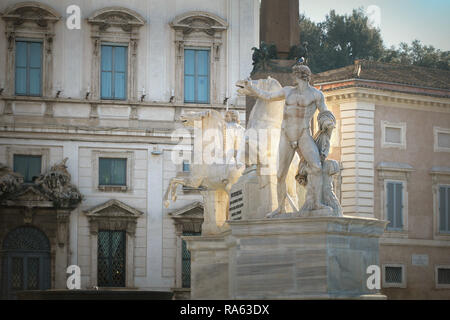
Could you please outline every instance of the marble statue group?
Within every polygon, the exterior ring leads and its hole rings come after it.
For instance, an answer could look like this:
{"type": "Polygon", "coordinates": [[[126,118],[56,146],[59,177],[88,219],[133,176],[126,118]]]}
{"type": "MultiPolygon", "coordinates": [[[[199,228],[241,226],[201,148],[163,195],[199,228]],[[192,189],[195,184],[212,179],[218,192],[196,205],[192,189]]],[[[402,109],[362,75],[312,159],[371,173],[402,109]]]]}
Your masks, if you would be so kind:
{"type": "MultiPolygon", "coordinates": [[[[235,84],[239,87],[238,93],[256,98],[256,102],[250,114],[246,131],[239,123],[239,117],[236,111],[227,111],[224,116],[215,110],[184,114],[179,118],[185,126],[194,127],[196,123],[201,125],[203,150],[207,149],[211,139],[204,134],[216,129],[219,143],[223,150],[220,154],[223,160],[217,163],[193,163],[189,177],[177,176],[171,180],[165,195],[165,205],[169,204],[169,199],[176,200],[176,185],[202,187],[205,205],[205,213],[204,234],[218,232],[225,223],[229,206],[229,195],[231,187],[243,174],[245,167],[256,166],[260,185],[261,192],[268,183],[268,177],[276,175],[276,197],[274,206],[262,206],[262,210],[275,209],[265,213],[267,218],[286,217],[342,216],[342,209],[333,190],[333,176],[340,171],[339,162],[327,159],[330,149],[330,141],[332,132],[336,125],[336,119],[326,106],[323,93],[310,85],[311,71],[307,66],[297,62],[292,68],[292,75],[296,85],[282,87],[277,80],[271,78],[259,80],[240,80],[235,84]],[[297,209],[291,198],[291,185],[296,181],[307,190],[301,208],[297,209]],[[317,117],[318,129],[313,136],[310,125],[316,110],[320,111],[317,117]],[[286,199],[289,199],[295,212],[286,213],[286,199]],[[274,132],[269,139],[261,139],[263,130],[274,132]],[[295,174],[291,172],[292,163],[296,166],[295,174]],[[261,170],[268,166],[272,168],[267,171],[261,170]]],[[[261,202],[270,201],[264,196],[260,196],[261,202]]]]}

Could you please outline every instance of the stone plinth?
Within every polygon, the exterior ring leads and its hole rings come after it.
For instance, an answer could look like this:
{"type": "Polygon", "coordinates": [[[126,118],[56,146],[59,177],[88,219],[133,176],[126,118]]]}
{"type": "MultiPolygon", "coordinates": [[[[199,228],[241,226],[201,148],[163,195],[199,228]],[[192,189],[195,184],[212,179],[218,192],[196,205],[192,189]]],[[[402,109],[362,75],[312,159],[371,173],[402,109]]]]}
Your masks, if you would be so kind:
{"type": "Polygon", "coordinates": [[[192,237],[188,247],[191,251],[192,263],[192,299],[208,298],[227,299],[334,299],[385,298],[376,290],[369,290],[366,285],[369,276],[366,272],[368,265],[379,265],[379,238],[382,234],[387,222],[369,218],[337,217],[316,217],[310,218],[269,219],[229,221],[230,230],[216,237],[192,237]]]}
{"type": "Polygon", "coordinates": [[[216,236],[187,236],[182,238],[187,242],[187,247],[191,254],[191,299],[229,299],[229,294],[228,285],[229,281],[228,272],[229,265],[228,260],[228,246],[226,240],[230,231],[226,231],[221,234],[216,236]]]}

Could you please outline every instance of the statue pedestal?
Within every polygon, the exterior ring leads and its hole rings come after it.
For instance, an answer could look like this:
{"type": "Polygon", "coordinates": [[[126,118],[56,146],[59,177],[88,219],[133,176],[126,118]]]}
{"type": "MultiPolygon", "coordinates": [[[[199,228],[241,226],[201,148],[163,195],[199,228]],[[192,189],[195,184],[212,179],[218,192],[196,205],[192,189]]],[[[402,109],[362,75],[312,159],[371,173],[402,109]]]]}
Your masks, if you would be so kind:
{"type": "Polygon", "coordinates": [[[387,222],[368,218],[340,217],[316,217],[308,218],[268,219],[229,221],[230,230],[213,237],[186,237],[191,255],[191,299],[382,299],[386,298],[376,290],[369,290],[366,285],[369,276],[366,272],[368,265],[379,265],[379,238],[382,234],[387,222]]]}

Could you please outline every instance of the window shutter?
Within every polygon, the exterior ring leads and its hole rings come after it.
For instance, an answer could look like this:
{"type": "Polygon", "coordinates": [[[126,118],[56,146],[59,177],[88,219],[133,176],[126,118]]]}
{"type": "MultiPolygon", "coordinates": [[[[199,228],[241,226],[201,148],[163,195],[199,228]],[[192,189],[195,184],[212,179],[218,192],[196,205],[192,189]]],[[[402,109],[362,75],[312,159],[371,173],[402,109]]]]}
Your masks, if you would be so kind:
{"type": "Polygon", "coordinates": [[[185,102],[195,102],[195,50],[185,49],[184,66],[184,70],[185,74],[184,81],[184,92],[185,102]]]}
{"type": "Polygon", "coordinates": [[[28,42],[29,48],[29,95],[41,95],[41,72],[42,50],[42,44],[37,42],[28,42]]]}
{"type": "Polygon", "coordinates": [[[126,185],[126,159],[112,159],[111,166],[112,184],[115,185],[126,185]]]}
{"type": "Polygon", "coordinates": [[[40,175],[41,171],[41,157],[39,156],[30,156],[32,157],[28,157],[28,172],[30,180],[31,182],[33,179],[33,177],[37,177],[40,175]]]}
{"type": "Polygon", "coordinates": [[[209,103],[209,51],[203,50],[198,50],[196,55],[197,77],[196,82],[197,80],[197,102],[202,103],[209,103]]]}
{"type": "Polygon", "coordinates": [[[396,205],[395,212],[395,228],[397,228],[401,229],[403,226],[402,220],[403,206],[403,201],[402,197],[403,193],[403,187],[402,183],[396,183],[395,186],[396,186],[395,195],[395,207],[396,205]]]}
{"type": "Polygon", "coordinates": [[[450,231],[449,210],[450,191],[450,187],[440,187],[439,190],[439,231],[450,231]]]}
{"type": "Polygon", "coordinates": [[[450,202],[450,187],[446,187],[446,192],[447,190],[446,197],[446,206],[445,215],[447,223],[447,227],[446,231],[449,232],[450,232],[450,210],[449,206],[450,202]]]}
{"type": "Polygon", "coordinates": [[[113,51],[114,71],[114,99],[126,99],[126,76],[127,54],[127,48],[120,46],[115,46],[113,51]]]}
{"type": "Polygon", "coordinates": [[[112,98],[112,46],[101,45],[101,99],[108,99],[112,98]]]}
{"type": "Polygon", "coordinates": [[[185,102],[209,103],[210,80],[209,61],[209,50],[203,50],[185,49],[184,82],[184,90],[185,102]]]}
{"type": "Polygon", "coordinates": [[[16,51],[15,62],[16,66],[15,75],[15,94],[27,94],[27,43],[18,41],[16,44],[16,51]]]}
{"type": "Polygon", "coordinates": [[[388,181],[387,186],[387,219],[389,222],[387,226],[388,229],[391,229],[395,227],[395,222],[394,217],[395,219],[394,208],[394,184],[388,181]]]}

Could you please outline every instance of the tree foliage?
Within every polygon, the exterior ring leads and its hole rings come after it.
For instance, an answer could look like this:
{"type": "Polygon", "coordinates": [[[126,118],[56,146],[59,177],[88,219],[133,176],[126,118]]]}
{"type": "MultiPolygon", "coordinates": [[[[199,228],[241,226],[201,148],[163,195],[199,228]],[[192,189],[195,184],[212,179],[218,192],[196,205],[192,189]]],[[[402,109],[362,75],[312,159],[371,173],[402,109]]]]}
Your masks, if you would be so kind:
{"type": "Polygon", "coordinates": [[[388,49],[384,47],[379,29],[371,27],[362,8],[353,10],[351,15],[339,15],[332,9],[323,22],[315,23],[303,15],[300,16],[300,35],[301,45],[292,47],[289,55],[290,59],[306,56],[307,62],[311,69],[315,73],[346,66],[352,64],[357,59],[363,59],[387,62],[408,64],[450,70],[450,52],[437,50],[432,46],[425,46],[418,40],[413,41],[411,45],[402,42],[398,48],[392,47],[388,49]]]}
{"type": "Polygon", "coordinates": [[[423,45],[419,40],[415,40],[409,45],[403,42],[399,44],[399,48],[392,47],[389,49],[385,49],[383,55],[380,59],[380,61],[385,62],[397,63],[421,66],[446,70],[450,70],[450,51],[442,51],[431,46],[423,45]]]}
{"type": "Polygon", "coordinates": [[[277,50],[275,45],[273,44],[266,44],[266,43],[262,41],[260,45],[260,48],[253,47],[252,49],[253,53],[252,55],[253,65],[253,70],[256,71],[261,70],[265,71],[269,62],[270,59],[277,59],[277,50]]]}

